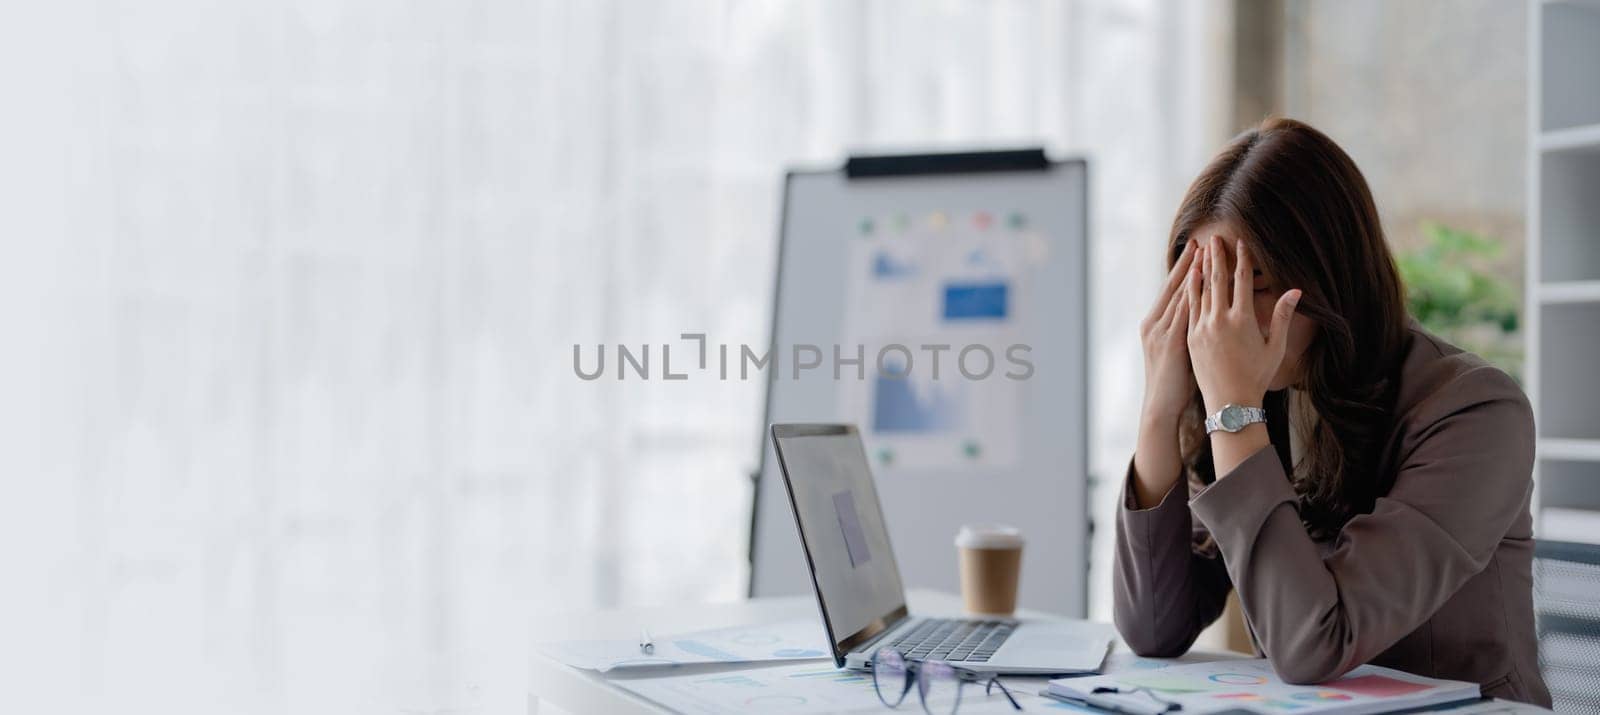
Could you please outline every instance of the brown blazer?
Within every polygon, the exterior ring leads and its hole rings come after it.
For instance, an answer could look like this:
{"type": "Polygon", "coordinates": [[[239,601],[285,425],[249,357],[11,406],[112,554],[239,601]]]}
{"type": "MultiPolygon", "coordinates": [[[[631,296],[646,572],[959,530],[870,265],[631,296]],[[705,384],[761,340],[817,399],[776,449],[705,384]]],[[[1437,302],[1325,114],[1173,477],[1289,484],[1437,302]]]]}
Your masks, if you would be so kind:
{"type": "Polygon", "coordinates": [[[1369,514],[1354,516],[1330,542],[1314,542],[1297,516],[1295,493],[1274,448],[1263,449],[1216,482],[1186,500],[1169,493],[1156,507],[1139,510],[1127,485],[1117,517],[1114,586],[1114,620],[1125,642],[1141,656],[1177,656],[1221,613],[1229,590],[1236,586],[1255,645],[1287,682],[1310,683],[1331,680],[1366,662],[1424,675],[1479,683],[1484,694],[1548,706],[1552,701],[1539,671],[1532,601],[1531,469],[1534,457],[1534,423],[1526,396],[1507,374],[1429,334],[1413,321],[1395,404],[1396,427],[1379,462],[1393,486],[1369,514]],[[1209,532],[1217,550],[1199,547],[1209,532]]]}

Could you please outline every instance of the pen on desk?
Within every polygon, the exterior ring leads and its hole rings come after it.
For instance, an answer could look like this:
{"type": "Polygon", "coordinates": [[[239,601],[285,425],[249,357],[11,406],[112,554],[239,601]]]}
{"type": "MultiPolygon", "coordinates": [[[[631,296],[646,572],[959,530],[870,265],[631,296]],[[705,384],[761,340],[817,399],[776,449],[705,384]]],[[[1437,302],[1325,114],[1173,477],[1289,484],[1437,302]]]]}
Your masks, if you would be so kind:
{"type": "Polygon", "coordinates": [[[642,629],[639,644],[641,653],[648,655],[653,653],[654,647],[653,640],[648,629],[642,629]]]}
{"type": "Polygon", "coordinates": [[[1145,711],[1128,707],[1111,699],[1096,697],[1069,697],[1046,689],[1039,692],[1041,696],[1063,703],[1084,708],[1122,715],[1146,715],[1145,711]]]}
{"type": "MultiPolygon", "coordinates": [[[[1085,709],[1099,709],[1082,699],[1078,698],[1073,698],[1052,692],[1047,689],[1039,691],[1039,695],[1051,700],[1085,709]]],[[[1117,712],[1114,709],[1107,712],[1117,712]]]]}

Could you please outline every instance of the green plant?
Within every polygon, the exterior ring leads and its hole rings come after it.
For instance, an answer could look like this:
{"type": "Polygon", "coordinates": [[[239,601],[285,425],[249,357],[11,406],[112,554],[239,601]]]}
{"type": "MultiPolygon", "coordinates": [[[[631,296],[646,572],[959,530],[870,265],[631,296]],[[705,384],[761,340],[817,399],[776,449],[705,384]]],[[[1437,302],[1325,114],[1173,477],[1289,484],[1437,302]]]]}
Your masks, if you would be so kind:
{"type": "Polygon", "coordinates": [[[1503,253],[1503,244],[1499,240],[1427,221],[1422,228],[1425,239],[1420,247],[1398,253],[1396,259],[1407,293],[1407,309],[1426,329],[1463,348],[1478,354],[1516,376],[1520,375],[1522,349],[1518,334],[1520,327],[1520,301],[1511,283],[1495,275],[1490,267],[1503,253]]]}

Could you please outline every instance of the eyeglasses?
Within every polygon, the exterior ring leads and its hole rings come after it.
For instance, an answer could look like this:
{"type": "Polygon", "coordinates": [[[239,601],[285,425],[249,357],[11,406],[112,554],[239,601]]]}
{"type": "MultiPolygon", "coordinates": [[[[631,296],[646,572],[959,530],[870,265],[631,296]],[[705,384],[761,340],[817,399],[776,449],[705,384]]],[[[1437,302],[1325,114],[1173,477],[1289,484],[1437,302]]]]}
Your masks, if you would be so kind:
{"type": "Polygon", "coordinates": [[[953,714],[958,710],[964,686],[969,683],[983,683],[985,695],[991,695],[997,687],[1017,711],[1023,709],[997,676],[984,676],[943,661],[933,660],[908,660],[898,651],[892,648],[884,648],[876,652],[870,663],[875,691],[882,702],[889,708],[898,708],[912,688],[916,687],[923,710],[929,715],[935,715],[934,707],[939,707],[938,713],[953,714]],[[953,692],[954,696],[945,708],[942,698],[953,692]]]}

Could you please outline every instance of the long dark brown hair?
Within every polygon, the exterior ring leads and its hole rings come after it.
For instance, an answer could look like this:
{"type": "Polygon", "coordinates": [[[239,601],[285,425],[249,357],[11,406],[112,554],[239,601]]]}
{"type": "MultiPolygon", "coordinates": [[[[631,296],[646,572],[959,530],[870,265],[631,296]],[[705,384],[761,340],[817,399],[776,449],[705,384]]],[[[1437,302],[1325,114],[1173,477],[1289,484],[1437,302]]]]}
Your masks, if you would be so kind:
{"type": "MultiPolygon", "coordinates": [[[[1176,262],[1192,233],[1212,221],[1229,221],[1238,227],[1259,268],[1282,289],[1299,288],[1304,292],[1296,311],[1313,321],[1317,330],[1301,362],[1302,370],[1294,387],[1303,391],[1318,419],[1292,424],[1304,439],[1304,456],[1292,470],[1302,520],[1313,535],[1324,539],[1336,533],[1353,515],[1371,512],[1375,499],[1388,489],[1374,472],[1376,459],[1390,428],[1395,374],[1407,340],[1407,316],[1402,283],[1385,239],[1368,185],[1353,161],[1328,136],[1299,121],[1274,117],[1236,137],[1204,168],[1185,194],[1172,225],[1168,255],[1169,268],[1176,262]]],[[[1209,445],[1203,433],[1202,400],[1195,394],[1180,434],[1180,448],[1193,488],[1214,481],[1209,445]]]]}

